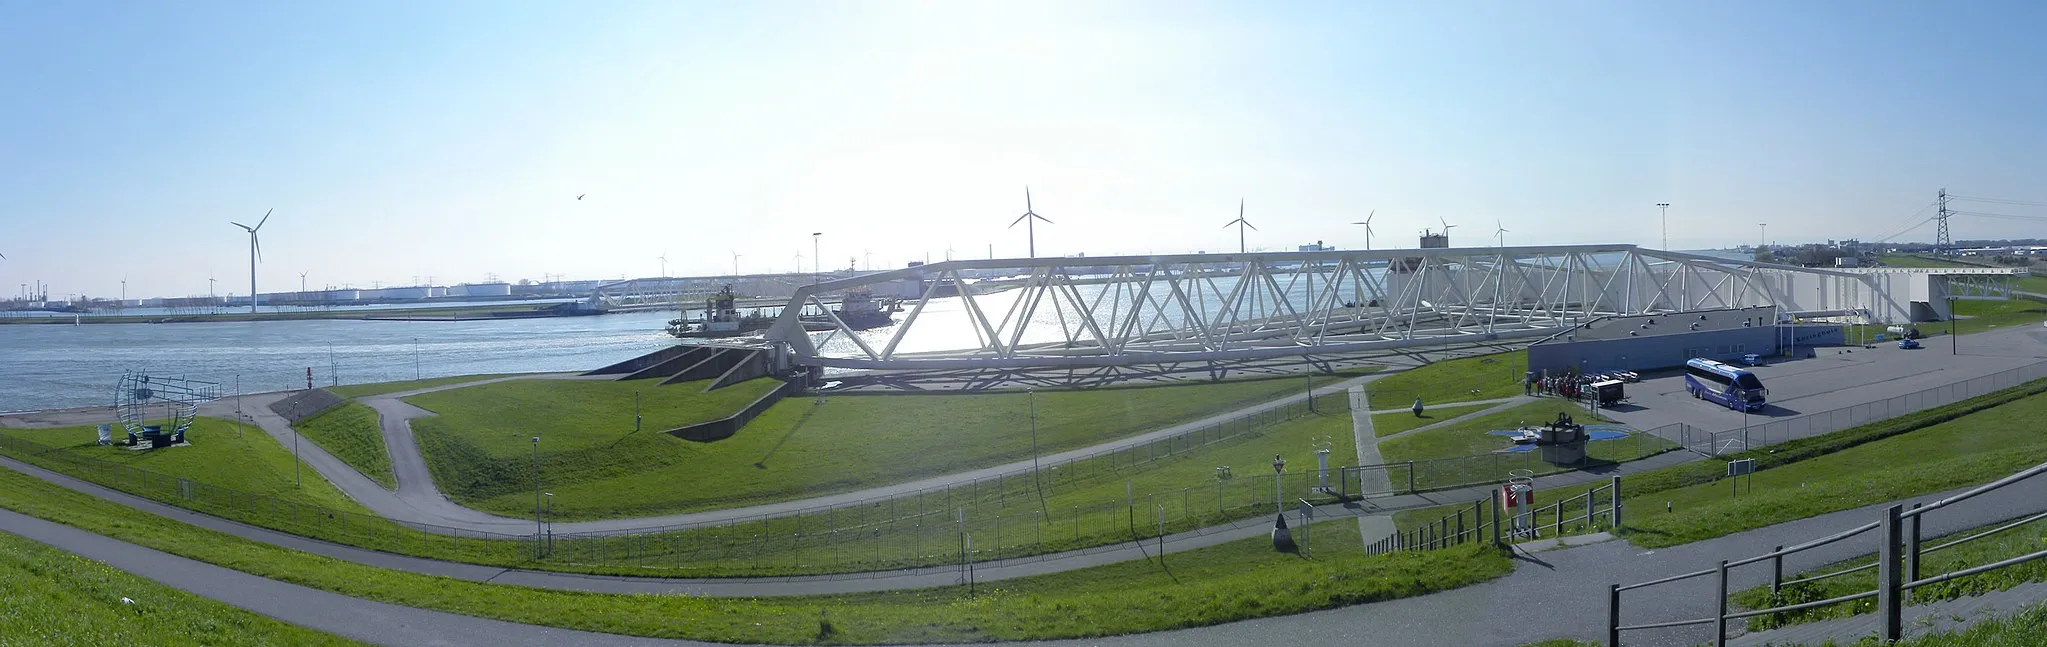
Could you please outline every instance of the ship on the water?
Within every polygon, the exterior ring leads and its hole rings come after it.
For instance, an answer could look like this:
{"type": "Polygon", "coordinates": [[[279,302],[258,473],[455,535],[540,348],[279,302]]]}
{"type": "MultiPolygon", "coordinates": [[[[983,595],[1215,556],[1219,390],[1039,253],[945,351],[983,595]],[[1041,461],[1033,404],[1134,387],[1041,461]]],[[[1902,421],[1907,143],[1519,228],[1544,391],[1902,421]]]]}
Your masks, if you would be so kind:
{"type": "Polygon", "coordinates": [[[667,327],[668,334],[680,338],[718,338],[739,336],[766,329],[774,323],[775,319],[761,314],[759,309],[742,317],[735,305],[737,298],[730,285],[726,285],[718,293],[707,299],[703,318],[695,320],[680,318],[671,320],[667,327]]]}
{"type": "Polygon", "coordinates": [[[895,323],[891,314],[900,311],[899,301],[892,299],[878,299],[869,290],[851,290],[842,294],[840,306],[836,313],[839,320],[853,330],[864,330],[887,326],[895,323]]]}

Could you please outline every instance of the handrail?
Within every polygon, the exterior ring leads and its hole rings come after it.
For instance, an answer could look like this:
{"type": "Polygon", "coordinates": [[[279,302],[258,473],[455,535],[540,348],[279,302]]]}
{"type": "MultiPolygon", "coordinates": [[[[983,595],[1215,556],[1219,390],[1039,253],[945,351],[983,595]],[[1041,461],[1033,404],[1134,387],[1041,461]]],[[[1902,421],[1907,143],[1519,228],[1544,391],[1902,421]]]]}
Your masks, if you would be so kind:
{"type": "Polygon", "coordinates": [[[1966,500],[2021,480],[2047,472],[2047,462],[1970,490],[1915,509],[1901,513],[1901,518],[1907,518],[1924,514],[1933,510],[1966,500]]]}
{"type": "Polygon", "coordinates": [[[2001,527],[1964,538],[1937,545],[1932,547],[1920,549],[1921,554],[1937,551],[1963,543],[2016,528],[2042,519],[2047,519],[2047,512],[2042,512],[2005,525],[2001,527]]]}
{"type": "Polygon", "coordinates": [[[1717,621],[1713,618],[1702,618],[1704,619],[1672,621],[1635,625],[1620,626],[1617,630],[1634,630],[1664,628],[1689,625],[1711,623],[1717,621]]]}
{"type": "Polygon", "coordinates": [[[1983,565],[1911,582],[1902,584],[1901,589],[1908,590],[1921,586],[1934,584],[2011,566],[2042,558],[2047,556],[2047,549],[2012,558],[1989,564],[1983,565]]]}
{"type": "Polygon", "coordinates": [[[1781,587],[1821,580],[1857,572],[1877,567],[1879,563],[1873,562],[1872,563],[1810,577],[1783,581],[1778,584],[1781,587]]]}
{"type": "Polygon", "coordinates": [[[1639,588],[1667,583],[1702,576],[1715,574],[1718,569],[1706,569],[1704,570],[1668,577],[1653,581],[1629,585],[1621,585],[1618,590],[1624,591],[1639,588]]]}
{"type": "Polygon", "coordinates": [[[1879,592],[1876,589],[1817,601],[1784,606],[1780,607],[1729,614],[1723,617],[1730,620],[1762,615],[1795,611],[1838,603],[1847,602],[1877,596],[1879,592]]]}
{"type": "Polygon", "coordinates": [[[1829,536],[1773,551],[1758,556],[1729,562],[1730,567],[1739,566],[1762,561],[1771,558],[1807,550],[1852,537],[1856,535],[1879,527],[1880,522],[1870,522],[1829,536]]]}

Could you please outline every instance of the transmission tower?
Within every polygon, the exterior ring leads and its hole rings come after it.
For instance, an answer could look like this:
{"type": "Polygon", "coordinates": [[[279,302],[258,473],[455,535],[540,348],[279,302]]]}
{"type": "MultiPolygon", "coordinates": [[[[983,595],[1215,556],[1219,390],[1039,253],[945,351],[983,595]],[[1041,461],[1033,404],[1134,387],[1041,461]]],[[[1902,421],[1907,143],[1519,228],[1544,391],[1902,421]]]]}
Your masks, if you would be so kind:
{"type": "Polygon", "coordinates": [[[1935,248],[1935,255],[1950,255],[1953,245],[1949,228],[1949,217],[1953,214],[1948,205],[1950,198],[1943,187],[1938,194],[1939,211],[1937,217],[1937,230],[1935,248]]]}

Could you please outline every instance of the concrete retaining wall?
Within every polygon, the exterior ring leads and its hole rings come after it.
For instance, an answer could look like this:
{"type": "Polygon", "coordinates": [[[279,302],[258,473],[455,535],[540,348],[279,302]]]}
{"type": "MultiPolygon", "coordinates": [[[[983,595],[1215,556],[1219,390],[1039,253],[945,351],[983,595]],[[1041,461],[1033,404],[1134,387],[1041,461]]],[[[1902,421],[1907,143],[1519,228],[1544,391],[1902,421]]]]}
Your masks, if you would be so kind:
{"type": "Polygon", "coordinates": [[[790,382],[783,382],[774,389],[737,413],[722,419],[705,422],[669,430],[665,433],[687,440],[702,442],[714,441],[730,437],[746,424],[783,398],[797,391],[797,384],[790,382]]]}

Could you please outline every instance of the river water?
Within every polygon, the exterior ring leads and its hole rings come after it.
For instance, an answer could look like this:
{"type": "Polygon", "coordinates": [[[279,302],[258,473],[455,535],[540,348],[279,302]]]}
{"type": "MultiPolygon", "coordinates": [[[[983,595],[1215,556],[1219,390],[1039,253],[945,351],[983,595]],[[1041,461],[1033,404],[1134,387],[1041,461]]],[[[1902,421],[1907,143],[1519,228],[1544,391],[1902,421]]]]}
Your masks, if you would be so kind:
{"type": "Polygon", "coordinates": [[[0,325],[0,412],[112,404],[115,384],[126,370],[220,382],[222,394],[233,393],[238,380],[243,393],[306,387],[306,369],[312,369],[314,385],[350,384],[485,373],[583,371],[676,344],[662,329],[674,314],[672,310],[602,316],[448,322],[321,320],[156,324],[0,325]]]}

